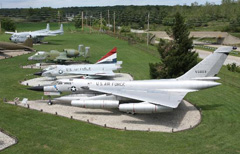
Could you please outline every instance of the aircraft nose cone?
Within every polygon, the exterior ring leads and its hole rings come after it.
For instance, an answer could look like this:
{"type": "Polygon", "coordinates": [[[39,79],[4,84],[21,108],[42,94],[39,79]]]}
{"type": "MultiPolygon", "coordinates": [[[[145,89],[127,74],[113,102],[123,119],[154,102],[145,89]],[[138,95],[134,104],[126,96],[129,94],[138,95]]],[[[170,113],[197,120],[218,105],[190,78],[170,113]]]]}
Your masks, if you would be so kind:
{"type": "Polygon", "coordinates": [[[34,75],[41,76],[42,76],[43,72],[41,71],[42,72],[38,72],[34,73],[34,75]]]}
{"type": "Polygon", "coordinates": [[[33,87],[27,88],[28,90],[39,91],[44,91],[44,87],[42,86],[37,86],[33,87]]]}
{"type": "Polygon", "coordinates": [[[28,60],[33,60],[33,58],[32,57],[28,57],[28,60]]]}

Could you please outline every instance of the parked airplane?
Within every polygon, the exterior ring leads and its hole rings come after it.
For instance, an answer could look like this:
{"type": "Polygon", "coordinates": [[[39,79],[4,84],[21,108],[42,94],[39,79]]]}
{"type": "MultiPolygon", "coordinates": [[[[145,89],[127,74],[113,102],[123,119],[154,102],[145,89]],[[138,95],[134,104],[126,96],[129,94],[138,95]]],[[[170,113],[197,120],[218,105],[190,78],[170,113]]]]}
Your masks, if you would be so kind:
{"type": "Polygon", "coordinates": [[[132,81],[119,81],[97,80],[66,79],[58,80],[54,85],[48,86],[40,86],[28,88],[31,90],[42,91],[46,93],[51,92],[59,93],[60,92],[72,92],[77,93],[96,94],[93,96],[87,96],[71,97],[65,96],[56,99],[62,101],[67,101],[71,102],[71,105],[86,108],[119,108],[120,111],[131,113],[158,113],[163,112],[170,111],[174,108],[177,108],[185,96],[188,92],[192,92],[213,87],[220,85],[221,84],[213,81],[220,79],[219,77],[216,77],[227,56],[232,49],[232,47],[221,47],[216,50],[210,55],[195,66],[183,75],[175,79],[146,80],[132,81]]]}
{"type": "Polygon", "coordinates": [[[42,41],[45,38],[43,37],[52,36],[56,36],[56,34],[53,34],[49,33],[49,25],[48,23],[46,29],[39,30],[30,32],[6,32],[4,33],[9,34],[13,35],[9,38],[12,42],[17,43],[22,43],[26,41],[28,37],[29,38],[32,38],[34,43],[38,43],[42,41]]]}
{"type": "Polygon", "coordinates": [[[55,78],[58,76],[67,76],[71,75],[84,77],[89,78],[93,78],[110,77],[115,76],[115,73],[113,71],[122,68],[119,66],[123,63],[121,61],[117,61],[117,48],[114,48],[104,56],[95,64],[89,64],[69,65],[59,65],[51,66],[48,68],[47,68],[41,72],[35,73],[46,77],[55,78]]]}
{"type": "Polygon", "coordinates": [[[18,44],[6,42],[0,42],[0,52],[6,52],[9,50],[21,50],[34,51],[33,46],[33,40],[29,38],[22,44],[18,44]],[[6,49],[7,51],[5,51],[6,49]]]}
{"type": "Polygon", "coordinates": [[[64,49],[63,52],[60,52],[56,50],[52,50],[49,52],[43,51],[39,51],[35,54],[29,57],[28,60],[43,61],[43,60],[56,62],[61,63],[63,63],[67,61],[72,61],[73,59],[73,57],[83,56],[85,57],[89,56],[89,47],[85,47],[85,51],[83,52],[81,48],[84,45],[79,45],[79,49],[78,50],[72,49],[64,49]]]}
{"type": "Polygon", "coordinates": [[[60,52],[56,50],[52,50],[49,52],[42,51],[38,51],[37,53],[32,56],[29,57],[28,60],[35,60],[40,61],[44,60],[58,62],[62,63],[66,61],[71,61],[74,59],[71,57],[78,57],[79,55],[79,51],[78,51],[74,49],[64,49],[63,52],[60,52]]]}

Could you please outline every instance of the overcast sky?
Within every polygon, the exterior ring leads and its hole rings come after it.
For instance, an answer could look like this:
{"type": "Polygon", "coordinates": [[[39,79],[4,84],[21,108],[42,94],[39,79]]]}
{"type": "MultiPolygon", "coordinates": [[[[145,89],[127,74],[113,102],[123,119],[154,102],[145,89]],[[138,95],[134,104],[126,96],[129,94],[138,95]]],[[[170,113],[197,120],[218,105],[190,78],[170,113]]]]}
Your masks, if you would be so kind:
{"type": "MultiPolygon", "coordinates": [[[[176,4],[182,5],[186,4],[189,5],[192,3],[197,1],[200,4],[204,4],[208,1],[204,0],[0,0],[0,7],[5,8],[27,8],[31,7],[34,8],[45,7],[49,7],[58,8],[62,7],[79,6],[77,7],[86,6],[105,6],[124,5],[178,5],[176,4]]],[[[221,0],[209,0],[208,2],[218,4],[222,3],[221,2],[221,0]]]]}

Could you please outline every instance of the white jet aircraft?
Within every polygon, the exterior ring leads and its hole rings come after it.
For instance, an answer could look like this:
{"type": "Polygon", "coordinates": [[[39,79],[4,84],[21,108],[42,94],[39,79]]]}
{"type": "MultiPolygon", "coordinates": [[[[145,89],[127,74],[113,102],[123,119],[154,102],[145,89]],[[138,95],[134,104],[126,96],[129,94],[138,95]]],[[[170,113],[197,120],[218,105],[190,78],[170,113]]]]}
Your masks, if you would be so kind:
{"type": "Polygon", "coordinates": [[[220,79],[217,75],[224,62],[232,48],[233,47],[220,47],[207,57],[183,75],[175,79],[140,80],[138,81],[119,81],[97,80],[66,79],[58,80],[55,85],[32,87],[28,89],[39,91],[44,91],[45,93],[54,92],[56,93],[63,92],[83,93],[74,97],[70,95],[57,98],[54,100],[71,102],[71,105],[86,108],[117,108],[121,111],[129,113],[157,113],[170,111],[174,108],[177,108],[187,93],[217,86],[221,84],[213,81],[220,79]],[[88,95],[83,95],[84,93],[88,95]]]}
{"type": "Polygon", "coordinates": [[[114,70],[117,70],[121,68],[122,61],[117,61],[117,48],[115,47],[98,61],[96,64],[91,64],[63,65],[54,65],[47,68],[42,71],[41,74],[39,71],[37,74],[42,76],[56,79],[57,76],[68,76],[72,75],[77,77],[78,76],[84,78],[95,78],[110,77],[115,76],[114,70]]]}
{"type": "Polygon", "coordinates": [[[21,43],[26,42],[24,41],[28,38],[32,38],[34,43],[38,43],[42,41],[43,41],[44,37],[51,36],[56,36],[58,34],[63,34],[62,24],[60,29],[55,31],[50,31],[50,28],[48,23],[46,29],[39,30],[30,32],[6,32],[4,33],[9,34],[13,35],[9,38],[12,42],[17,43],[21,43]]]}

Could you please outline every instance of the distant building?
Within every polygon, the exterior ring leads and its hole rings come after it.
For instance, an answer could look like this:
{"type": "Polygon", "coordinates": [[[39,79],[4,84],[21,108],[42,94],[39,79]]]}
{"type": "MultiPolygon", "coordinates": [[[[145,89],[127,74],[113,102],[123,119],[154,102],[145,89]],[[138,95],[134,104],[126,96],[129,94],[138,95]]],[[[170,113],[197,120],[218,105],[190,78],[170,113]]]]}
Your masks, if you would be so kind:
{"type": "Polygon", "coordinates": [[[66,14],[66,17],[67,21],[73,21],[75,16],[74,14],[66,14]]]}

